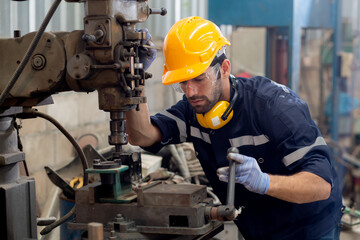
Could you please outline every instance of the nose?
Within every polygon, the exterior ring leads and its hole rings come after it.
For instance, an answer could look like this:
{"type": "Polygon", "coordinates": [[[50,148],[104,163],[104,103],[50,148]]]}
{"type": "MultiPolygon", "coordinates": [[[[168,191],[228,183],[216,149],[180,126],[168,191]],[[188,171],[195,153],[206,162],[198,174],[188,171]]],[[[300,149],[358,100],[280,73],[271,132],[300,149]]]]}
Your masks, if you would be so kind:
{"type": "Polygon", "coordinates": [[[183,89],[185,94],[186,94],[187,97],[190,97],[197,94],[198,92],[197,86],[190,80],[188,81],[184,84],[184,89],[183,89]]]}

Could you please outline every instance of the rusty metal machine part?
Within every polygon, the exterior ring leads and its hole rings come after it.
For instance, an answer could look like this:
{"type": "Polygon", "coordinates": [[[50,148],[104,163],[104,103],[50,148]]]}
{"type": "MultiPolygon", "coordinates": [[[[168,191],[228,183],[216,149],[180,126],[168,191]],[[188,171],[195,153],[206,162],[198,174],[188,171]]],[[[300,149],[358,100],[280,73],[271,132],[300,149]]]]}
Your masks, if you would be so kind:
{"type": "MultiPolygon", "coordinates": [[[[205,219],[207,207],[212,206],[211,201],[206,199],[206,192],[203,188],[190,185],[178,186],[151,185],[136,192],[131,191],[132,182],[141,179],[141,158],[139,153],[123,153],[122,146],[128,143],[126,132],[125,112],[147,101],[141,94],[146,79],[151,78],[151,74],[145,71],[138,55],[139,48],[148,46],[143,44],[147,33],[136,31],[136,23],[143,22],[152,14],[167,14],[165,9],[150,9],[146,0],[68,0],[68,2],[84,2],[85,9],[84,30],[69,32],[44,33],[25,68],[10,92],[0,109],[35,106],[55,93],[69,90],[87,92],[98,90],[99,108],[110,113],[110,125],[109,144],[116,146],[111,159],[95,161],[92,169],[86,169],[90,173],[100,173],[102,180],[92,185],[81,188],[76,194],[76,221],[68,225],[74,229],[86,230],[90,220],[105,224],[104,233],[113,239],[120,235],[122,239],[170,239],[175,235],[186,235],[188,239],[194,239],[190,236],[205,235],[209,236],[221,230],[222,226],[221,222],[205,219]],[[135,194],[138,202],[133,202],[135,194]]],[[[15,70],[35,33],[30,33],[24,36],[12,39],[0,39],[0,62],[10,64],[0,64],[0,91],[3,91],[11,73],[15,70]]]]}
{"type": "Polygon", "coordinates": [[[104,230],[121,239],[178,239],[179,235],[188,237],[183,239],[194,239],[198,236],[209,234],[215,234],[223,229],[222,225],[219,221],[205,220],[205,214],[206,206],[211,205],[212,200],[207,198],[206,187],[197,185],[185,184],[173,185],[163,184],[156,182],[136,189],[137,195],[137,202],[121,204],[107,203],[109,204],[101,204],[96,193],[100,183],[91,184],[82,188],[76,192],[76,223],[68,223],[69,229],[76,230],[85,229],[90,222],[96,221],[104,224],[104,230]]]}
{"type": "MultiPolygon", "coordinates": [[[[206,207],[205,214],[206,218],[209,219],[216,219],[220,221],[231,221],[235,219],[241,212],[241,207],[239,210],[235,208],[234,204],[235,194],[235,163],[232,159],[228,158],[229,162],[229,176],[227,188],[227,201],[226,205],[223,205],[215,207],[206,207]]],[[[232,147],[228,149],[227,153],[239,153],[239,151],[236,147],[232,147]]]]}
{"type": "MultiPolygon", "coordinates": [[[[65,63],[66,61],[63,43],[60,37],[53,33],[44,33],[27,65],[25,67],[17,82],[10,92],[10,96],[6,100],[3,106],[32,106],[36,105],[42,100],[61,89],[66,89],[66,85],[64,87],[63,74],[65,71],[65,63]]],[[[11,78],[11,76],[16,69],[26,51],[28,46],[35,35],[35,33],[30,33],[22,37],[11,39],[0,39],[0,62],[5,64],[0,64],[0,90],[3,91],[7,83],[11,78]]]]}
{"type": "Polygon", "coordinates": [[[21,111],[12,111],[14,112],[0,114],[0,199],[0,230],[2,239],[15,239],[36,238],[37,234],[36,229],[36,215],[35,192],[35,182],[33,178],[25,177],[21,177],[19,173],[19,163],[25,159],[25,154],[18,149],[18,143],[17,134],[14,123],[15,119],[11,115],[21,111]],[[23,231],[18,231],[20,229],[23,231]]]}
{"type": "MultiPolygon", "coordinates": [[[[125,133],[125,118],[118,119],[117,115],[123,115],[127,111],[138,106],[138,104],[146,102],[146,98],[140,95],[146,79],[150,78],[151,74],[144,71],[143,64],[139,62],[138,49],[144,45],[143,41],[146,36],[145,32],[136,31],[136,23],[145,22],[151,13],[162,14],[166,12],[164,9],[160,10],[150,9],[146,1],[113,0],[109,1],[102,0],[70,1],[71,2],[85,2],[84,31],[76,31],[69,33],[44,33],[25,68],[6,99],[2,107],[19,106],[34,106],[44,99],[58,92],[71,90],[88,92],[97,90],[99,98],[99,108],[110,113],[111,117],[109,143],[116,146],[117,155],[121,154],[121,145],[127,144],[127,137],[125,133]]],[[[22,37],[11,39],[0,39],[0,49],[3,54],[0,57],[0,62],[10,63],[0,65],[0,92],[4,89],[13,72],[17,67],[35,33],[31,33],[22,37]]]]}

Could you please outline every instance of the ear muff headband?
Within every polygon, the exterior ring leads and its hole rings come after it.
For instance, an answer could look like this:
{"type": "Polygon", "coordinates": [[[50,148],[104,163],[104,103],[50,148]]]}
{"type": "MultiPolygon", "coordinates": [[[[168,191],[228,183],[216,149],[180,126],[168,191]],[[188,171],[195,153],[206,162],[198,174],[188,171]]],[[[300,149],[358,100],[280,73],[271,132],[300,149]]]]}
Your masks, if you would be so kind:
{"type": "Polygon", "coordinates": [[[238,97],[237,85],[236,80],[235,78],[231,76],[232,87],[234,88],[235,92],[233,97],[230,103],[226,101],[220,101],[217,103],[215,105],[210,111],[204,114],[196,114],[197,119],[199,123],[202,127],[207,128],[213,129],[215,130],[220,128],[227,124],[232,118],[233,116],[233,106],[236,101],[238,97]]]}
{"type": "Polygon", "coordinates": [[[235,90],[234,95],[228,107],[225,111],[221,117],[221,119],[225,121],[229,116],[232,111],[233,107],[233,106],[235,103],[238,97],[238,93],[236,80],[235,78],[231,76],[230,79],[231,77],[232,86],[234,89],[235,90]]]}

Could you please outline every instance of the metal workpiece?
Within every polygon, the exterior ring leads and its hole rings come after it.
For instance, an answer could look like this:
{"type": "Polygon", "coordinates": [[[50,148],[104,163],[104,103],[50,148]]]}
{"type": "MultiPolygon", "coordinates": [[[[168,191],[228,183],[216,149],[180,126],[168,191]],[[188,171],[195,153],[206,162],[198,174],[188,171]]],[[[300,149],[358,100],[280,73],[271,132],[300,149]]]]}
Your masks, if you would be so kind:
{"type": "Polygon", "coordinates": [[[138,204],[144,206],[192,206],[202,202],[206,199],[207,195],[206,186],[201,185],[185,184],[179,184],[175,185],[167,184],[156,184],[152,186],[143,190],[142,188],[137,189],[138,197],[138,204]]]}
{"type": "Polygon", "coordinates": [[[109,202],[118,203],[122,203],[129,202],[133,200],[135,195],[131,193],[131,179],[128,177],[123,177],[129,175],[129,167],[125,165],[120,165],[119,161],[107,161],[103,162],[94,163],[92,168],[87,169],[86,172],[92,174],[99,174],[101,179],[101,184],[96,185],[92,188],[95,193],[91,201],[96,201],[105,203],[109,202]]]}
{"type": "Polygon", "coordinates": [[[206,198],[206,186],[202,186],[189,184],[177,184],[173,185],[157,183],[153,183],[136,189],[137,198],[137,202],[121,203],[123,204],[109,203],[103,204],[98,201],[96,196],[98,184],[90,184],[76,191],[76,222],[68,223],[69,229],[78,229],[85,226],[88,222],[96,221],[104,224],[106,232],[114,231],[113,235],[120,237],[120,239],[177,239],[177,235],[188,236],[184,239],[193,239],[197,236],[210,233],[216,229],[221,229],[222,224],[217,221],[209,221],[205,219],[205,209],[212,201],[206,198]],[[150,238],[150,236],[158,236],[155,238],[150,238]]]}

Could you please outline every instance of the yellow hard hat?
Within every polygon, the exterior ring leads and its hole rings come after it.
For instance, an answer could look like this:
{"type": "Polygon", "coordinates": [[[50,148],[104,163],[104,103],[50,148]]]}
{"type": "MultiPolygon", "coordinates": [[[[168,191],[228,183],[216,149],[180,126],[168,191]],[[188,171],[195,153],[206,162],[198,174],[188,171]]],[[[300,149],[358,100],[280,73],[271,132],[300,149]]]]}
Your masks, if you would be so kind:
{"type": "Polygon", "coordinates": [[[210,65],[219,50],[225,45],[230,45],[230,43],[222,34],[219,28],[212,22],[196,16],[192,16],[181,20],[175,23],[169,31],[164,41],[163,51],[165,59],[164,70],[162,77],[162,83],[165,85],[176,83],[188,80],[198,76],[204,72],[210,65]]]}

